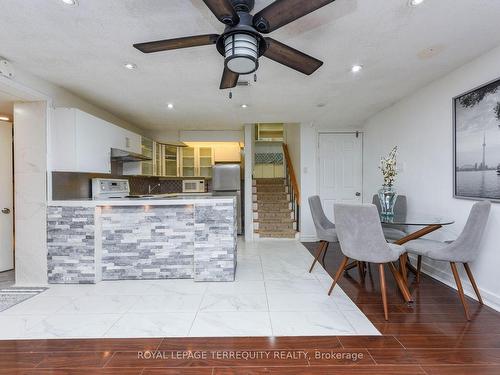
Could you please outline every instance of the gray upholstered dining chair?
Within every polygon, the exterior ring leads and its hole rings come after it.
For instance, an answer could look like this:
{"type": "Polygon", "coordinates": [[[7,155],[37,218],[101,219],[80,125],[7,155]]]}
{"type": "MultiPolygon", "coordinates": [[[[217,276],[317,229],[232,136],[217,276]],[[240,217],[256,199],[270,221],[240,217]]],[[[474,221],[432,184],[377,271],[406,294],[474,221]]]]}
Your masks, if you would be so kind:
{"type": "Polygon", "coordinates": [[[405,251],[404,246],[387,243],[385,239],[376,206],[372,204],[334,204],[334,213],[337,233],[344,258],[335,276],[328,294],[330,295],[334,287],[340,278],[350,258],[361,262],[378,263],[379,267],[380,285],[385,319],[388,320],[388,310],[384,269],[384,264],[388,264],[406,301],[411,301],[411,296],[401,275],[392,262],[397,261],[405,251]]]}
{"type": "Polygon", "coordinates": [[[317,250],[315,258],[309,270],[309,274],[313,270],[314,266],[323,253],[323,263],[330,242],[338,242],[337,233],[336,235],[335,226],[326,216],[322,207],[321,200],[319,196],[315,195],[308,198],[311,213],[315,227],[316,231],[317,238],[319,239],[320,243],[317,250]]]}
{"type": "MultiPolygon", "coordinates": [[[[383,226],[384,235],[387,240],[391,240],[395,241],[400,239],[408,235],[408,230],[407,226],[403,225],[396,225],[388,224],[383,226]]],[[[406,216],[407,212],[407,199],[405,195],[397,195],[395,204],[394,205],[394,213],[397,215],[406,216]]],[[[376,205],[378,212],[381,213],[381,206],[380,201],[378,195],[373,195],[372,203],[376,205]]]]}
{"type": "Polygon", "coordinates": [[[454,276],[460,298],[463,305],[467,320],[471,320],[464,294],[456,263],[462,263],[478,299],[479,303],[483,304],[482,298],[468,263],[473,261],[478,257],[480,242],[482,237],[487,223],[491,205],[490,201],[482,201],[474,204],[471,210],[465,226],[462,232],[455,241],[449,242],[443,242],[427,239],[416,239],[405,244],[408,253],[414,254],[418,255],[417,280],[421,270],[422,255],[438,261],[445,261],[449,262],[454,276]]]}

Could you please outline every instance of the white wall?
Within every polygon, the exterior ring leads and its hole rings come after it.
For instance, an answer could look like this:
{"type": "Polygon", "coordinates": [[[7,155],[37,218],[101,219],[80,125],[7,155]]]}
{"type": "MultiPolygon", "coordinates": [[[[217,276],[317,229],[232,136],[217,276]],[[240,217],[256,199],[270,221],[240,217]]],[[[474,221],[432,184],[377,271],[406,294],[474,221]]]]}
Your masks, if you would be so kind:
{"type": "Polygon", "coordinates": [[[309,207],[308,201],[308,197],[317,194],[317,161],[318,129],[312,124],[300,124],[300,131],[301,150],[300,154],[301,176],[300,188],[301,192],[300,229],[300,240],[305,242],[312,241],[316,241],[316,234],[309,207]]]}
{"type": "MultiPolygon", "coordinates": [[[[399,146],[399,160],[403,168],[397,182],[397,191],[408,195],[409,212],[425,212],[448,216],[456,220],[456,224],[445,227],[429,236],[439,239],[454,239],[461,231],[474,201],[453,199],[453,188],[452,98],[475,87],[500,77],[500,48],[497,48],[415,93],[411,96],[372,117],[365,125],[365,138],[364,161],[365,201],[371,201],[371,196],[381,185],[382,179],[377,168],[381,155],[386,155],[395,144],[399,146]]],[[[493,204],[491,215],[482,243],[480,258],[471,265],[486,303],[499,309],[500,304],[500,282],[497,275],[500,265],[499,240],[496,232],[500,226],[500,204],[493,204]]],[[[449,264],[426,261],[423,269],[453,286],[454,284],[449,268],[449,264]]],[[[470,285],[466,283],[468,293],[472,295],[470,285]]]]}
{"type": "Polygon", "coordinates": [[[15,276],[17,285],[38,285],[47,283],[46,213],[46,142],[47,102],[32,102],[30,103],[14,103],[14,160],[15,196],[15,276]]]}

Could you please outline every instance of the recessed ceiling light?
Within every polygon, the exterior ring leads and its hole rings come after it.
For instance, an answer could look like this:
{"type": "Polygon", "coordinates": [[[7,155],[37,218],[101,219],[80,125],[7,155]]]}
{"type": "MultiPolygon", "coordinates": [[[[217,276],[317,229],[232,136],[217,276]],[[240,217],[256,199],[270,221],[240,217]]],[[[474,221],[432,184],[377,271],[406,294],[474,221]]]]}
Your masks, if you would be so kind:
{"type": "Polygon", "coordinates": [[[245,104],[243,104],[242,103],[241,108],[246,108],[249,106],[245,104]]]}
{"type": "Polygon", "coordinates": [[[174,105],[172,103],[168,103],[167,106],[168,109],[173,109],[174,107],[174,105]]]}
{"type": "Polygon", "coordinates": [[[0,120],[3,121],[10,121],[10,118],[7,116],[2,116],[4,115],[0,116],[0,120]]]}
{"type": "Polygon", "coordinates": [[[128,63],[124,64],[124,66],[126,69],[133,70],[137,69],[137,65],[133,63],[128,63]]]}
{"type": "Polygon", "coordinates": [[[353,65],[351,69],[352,72],[355,73],[360,72],[363,68],[363,66],[361,65],[353,65]]]}
{"type": "Polygon", "coordinates": [[[414,7],[415,7],[423,3],[425,1],[423,0],[409,0],[409,6],[414,7]]]}
{"type": "Polygon", "coordinates": [[[71,6],[77,6],[78,4],[78,0],[60,0],[65,4],[71,6]]]}

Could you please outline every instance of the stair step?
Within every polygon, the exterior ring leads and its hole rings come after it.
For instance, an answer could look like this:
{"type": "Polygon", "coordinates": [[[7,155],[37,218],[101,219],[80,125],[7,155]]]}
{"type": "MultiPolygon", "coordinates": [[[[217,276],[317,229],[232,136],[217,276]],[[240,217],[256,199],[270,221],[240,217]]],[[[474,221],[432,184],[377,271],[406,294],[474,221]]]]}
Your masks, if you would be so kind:
{"type": "Polygon", "coordinates": [[[266,218],[260,218],[253,221],[261,223],[267,223],[271,224],[276,223],[284,223],[288,224],[289,223],[293,223],[294,221],[292,218],[288,217],[284,217],[280,218],[270,218],[272,219],[266,218]]]}
{"type": "Polygon", "coordinates": [[[269,211],[277,211],[288,210],[290,209],[289,204],[290,203],[286,201],[280,202],[276,202],[271,201],[267,202],[258,202],[257,205],[257,211],[261,212],[262,211],[266,212],[269,211]]]}
{"type": "Polygon", "coordinates": [[[285,232],[289,230],[293,230],[294,228],[293,222],[287,223],[280,223],[258,222],[258,227],[260,231],[274,231],[285,232]]]}
{"type": "Polygon", "coordinates": [[[260,194],[254,195],[253,200],[259,202],[269,202],[267,201],[276,202],[280,202],[285,201],[283,202],[288,202],[290,201],[289,196],[283,193],[281,194],[268,194],[262,195],[260,194]]]}
{"type": "Polygon", "coordinates": [[[270,179],[254,179],[253,181],[253,185],[259,186],[262,185],[285,185],[285,179],[274,179],[268,178],[270,179]]]}
{"type": "Polygon", "coordinates": [[[259,185],[254,187],[256,193],[260,194],[263,193],[286,193],[286,185],[274,185],[266,184],[264,185],[259,185]]]}
{"type": "Polygon", "coordinates": [[[253,231],[258,234],[260,239],[261,238],[295,238],[297,232],[295,231],[269,231],[255,230],[257,231],[253,231]]]}
{"type": "Polygon", "coordinates": [[[283,220],[292,220],[291,213],[288,209],[287,211],[269,212],[258,212],[258,217],[254,220],[258,221],[262,221],[283,220]]]}

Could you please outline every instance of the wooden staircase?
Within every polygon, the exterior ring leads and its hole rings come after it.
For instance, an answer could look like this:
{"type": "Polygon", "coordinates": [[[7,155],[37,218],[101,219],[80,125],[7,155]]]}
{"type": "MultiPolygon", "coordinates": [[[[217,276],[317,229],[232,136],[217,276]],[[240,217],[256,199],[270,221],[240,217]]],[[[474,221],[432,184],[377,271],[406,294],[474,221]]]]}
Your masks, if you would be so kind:
{"type": "Polygon", "coordinates": [[[263,178],[253,180],[253,200],[254,222],[254,232],[260,238],[295,238],[297,234],[297,225],[292,208],[291,196],[285,178],[263,178]]]}

